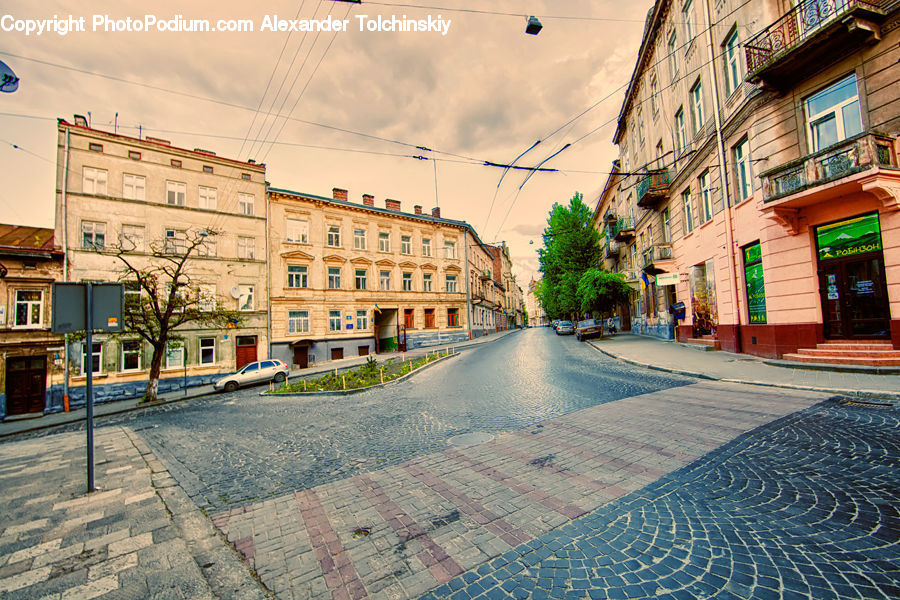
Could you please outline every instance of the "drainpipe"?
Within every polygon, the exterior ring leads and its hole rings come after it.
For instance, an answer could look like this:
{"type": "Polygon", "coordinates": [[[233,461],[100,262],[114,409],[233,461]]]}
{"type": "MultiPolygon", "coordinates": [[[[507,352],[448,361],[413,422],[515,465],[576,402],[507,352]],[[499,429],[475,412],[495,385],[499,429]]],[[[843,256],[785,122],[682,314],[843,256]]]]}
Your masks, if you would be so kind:
{"type": "MultiPolygon", "coordinates": [[[[266,222],[265,248],[266,266],[266,287],[267,291],[266,298],[267,307],[266,316],[266,325],[268,348],[268,358],[272,358],[273,345],[272,338],[271,309],[271,271],[270,248],[270,208],[268,182],[265,182],[266,222]]],[[[291,358],[290,366],[293,366],[293,358],[291,358]]]]}
{"type": "Polygon", "coordinates": [[[468,258],[469,236],[469,229],[467,228],[464,232],[464,268],[463,273],[466,284],[466,302],[467,328],[469,335],[469,339],[473,339],[472,322],[472,313],[471,298],[469,280],[469,265],[468,258]]]}
{"type": "Polygon", "coordinates": [[[712,35],[711,14],[708,0],[704,0],[706,23],[706,31],[709,60],[711,67],[713,88],[712,93],[717,142],[717,148],[720,179],[725,215],[727,258],[735,334],[736,351],[741,352],[739,296],[738,292],[737,271],[735,264],[734,239],[733,223],[727,175],[726,156],[721,121],[721,110],[719,102],[719,89],[716,62],[712,35]]]}
{"type": "MultiPolygon", "coordinates": [[[[68,269],[68,251],[67,234],[68,230],[67,221],[67,188],[69,165],[69,155],[70,131],[67,127],[65,133],[64,158],[64,165],[62,191],[62,204],[63,238],[64,253],[63,278],[64,282],[69,282],[68,269]]],[[[65,412],[69,412],[69,337],[68,333],[64,335],[64,408],[65,412]]]]}

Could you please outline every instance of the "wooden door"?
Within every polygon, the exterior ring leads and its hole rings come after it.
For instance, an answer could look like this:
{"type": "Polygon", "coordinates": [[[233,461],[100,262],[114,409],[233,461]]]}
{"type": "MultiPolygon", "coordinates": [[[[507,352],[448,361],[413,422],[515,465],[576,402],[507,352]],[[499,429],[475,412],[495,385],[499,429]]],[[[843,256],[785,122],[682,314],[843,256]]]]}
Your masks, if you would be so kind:
{"type": "Polygon", "coordinates": [[[240,369],[247,364],[257,361],[257,340],[256,336],[237,336],[236,341],[236,369],[240,369]]]}
{"type": "Polygon", "coordinates": [[[45,407],[46,377],[46,358],[42,356],[38,357],[12,357],[7,359],[6,390],[6,397],[7,415],[18,415],[43,412],[45,407]]]}
{"type": "Polygon", "coordinates": [[[308,346],[295,346],[293,352],[293,364],[300,368],[308,368],[308,346]]]}

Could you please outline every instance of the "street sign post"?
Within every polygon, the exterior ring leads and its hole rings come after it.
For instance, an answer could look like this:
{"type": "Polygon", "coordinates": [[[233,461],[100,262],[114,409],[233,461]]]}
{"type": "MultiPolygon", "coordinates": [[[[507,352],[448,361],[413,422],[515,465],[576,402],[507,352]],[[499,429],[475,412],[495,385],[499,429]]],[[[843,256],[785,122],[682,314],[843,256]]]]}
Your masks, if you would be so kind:
{"type": "Polygon", "coordinates": [[[94,480],[93,409],[93,341],[92,337],[94,329],[111,333],[124,331],[124,285],[120,283],[71,283],[53,282],[52,287],[52,313],[51,332],[56,333],[68,333],[85,332],[86,337],[84,354],[86,381],[87,492],[95,491],[94,480]]]}

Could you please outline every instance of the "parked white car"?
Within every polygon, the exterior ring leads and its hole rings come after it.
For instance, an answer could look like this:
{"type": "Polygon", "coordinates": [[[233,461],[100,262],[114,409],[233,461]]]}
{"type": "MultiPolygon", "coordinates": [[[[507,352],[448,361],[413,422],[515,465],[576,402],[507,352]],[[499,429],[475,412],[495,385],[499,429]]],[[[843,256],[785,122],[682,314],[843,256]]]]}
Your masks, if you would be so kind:
{"type": "Polygon", "coordinates": [[[220,391],[233,392],[240,387],[272,381],[279,383],[285,381],[290,371],[289,367],[284,362],[274,359],[268,359],[247,364],[236,372],[225,376],[216,381],[214,385],[215,389],[220,391]]]}

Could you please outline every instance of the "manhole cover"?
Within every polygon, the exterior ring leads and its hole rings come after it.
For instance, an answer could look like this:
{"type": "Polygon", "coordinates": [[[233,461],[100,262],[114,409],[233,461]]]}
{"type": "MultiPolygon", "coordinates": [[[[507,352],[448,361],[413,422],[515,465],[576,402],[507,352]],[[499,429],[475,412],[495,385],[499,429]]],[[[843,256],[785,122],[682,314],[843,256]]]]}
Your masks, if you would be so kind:
{"type": "Polygon", "coordinates": [[[462,434],[448,438],[449,445],[462,446],[484,443],[493,440],[494,436],[488,433],[480,432],[474,432],[470,433],[462,434]]]}

